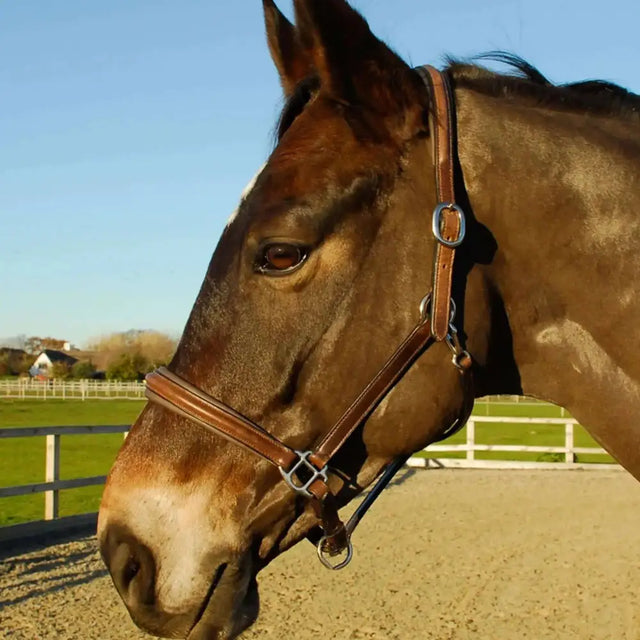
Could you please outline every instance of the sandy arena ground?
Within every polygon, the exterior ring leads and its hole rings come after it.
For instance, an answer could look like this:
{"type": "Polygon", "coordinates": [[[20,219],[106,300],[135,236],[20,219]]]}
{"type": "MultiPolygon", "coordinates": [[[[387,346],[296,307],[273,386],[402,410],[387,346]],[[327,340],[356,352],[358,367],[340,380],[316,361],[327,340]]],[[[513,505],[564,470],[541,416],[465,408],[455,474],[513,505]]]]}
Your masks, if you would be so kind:
{"type": "MultiPolygon", "coordinates": [[[[640,640],[640,485],[624,472],[407,471],[381,498],[354,537],[356,555],[350,568],[336,574],[319,568],[312,545],[302,543],[268,567],[261,578],[262,614],[258,624],[242,639],[316,640],[320,638],[343,640],[370,639],[504,640],[640,640]]],[[[141,640],[147,637],[133,627],[100,562],[92,538],[24,554],[0,562],[0,637],[18,640],[141,640]]]]}

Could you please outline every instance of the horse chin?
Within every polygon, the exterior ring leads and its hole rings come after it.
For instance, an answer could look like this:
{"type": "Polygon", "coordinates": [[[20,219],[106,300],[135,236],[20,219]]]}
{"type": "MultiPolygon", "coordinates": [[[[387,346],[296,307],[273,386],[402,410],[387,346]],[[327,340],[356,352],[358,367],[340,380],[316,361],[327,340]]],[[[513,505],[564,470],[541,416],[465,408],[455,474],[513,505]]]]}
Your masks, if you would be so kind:
{"type": "Polygon", "coordinates": [[[191,630],[187,636],[187,640],[232,640],[236,638],[256,621],[259,611],[259,598],[257,582],[254,574],[249,571],[244,571],[239,567],[228,566],[225,570],[225,574],[209,595],[208,600],[203,603],[201,612],[191,630]]]}

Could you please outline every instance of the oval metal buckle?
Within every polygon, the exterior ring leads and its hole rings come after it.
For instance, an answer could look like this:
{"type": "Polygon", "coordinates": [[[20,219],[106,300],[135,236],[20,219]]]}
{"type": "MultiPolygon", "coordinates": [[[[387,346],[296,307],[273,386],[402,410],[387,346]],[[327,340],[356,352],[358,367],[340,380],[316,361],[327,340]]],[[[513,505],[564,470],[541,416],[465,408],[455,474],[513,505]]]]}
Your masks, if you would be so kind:
{"type": "Polygon", "coordinates": [[[328,569],[335,571],[343,569],[351,562],[353,555],[353,548],[351,540],[349,539],[345,550],[346,552],[346,557],[341,561],[334,564],[331,560],[332,556],[323,548],[326,540],[327,540],[327,536],[323,536],[317,544],[317,550],[318,556],[322,564],[328,569]]]}
{"type": "Polygon", "coordinates": [[[435,208],[432,221],[432,232],[438,242],[443,245],[450,248],[455,248],[461,245],[464,240],[466,233],[466,220],[464,212],[459,206],[454,203],[440,203],[435,208]],[[452,210],[458,217],[460,226],[457,238],[452,240],[448,240],[442,236],[441,227],[442,215],[445,210],[452,210]]]}

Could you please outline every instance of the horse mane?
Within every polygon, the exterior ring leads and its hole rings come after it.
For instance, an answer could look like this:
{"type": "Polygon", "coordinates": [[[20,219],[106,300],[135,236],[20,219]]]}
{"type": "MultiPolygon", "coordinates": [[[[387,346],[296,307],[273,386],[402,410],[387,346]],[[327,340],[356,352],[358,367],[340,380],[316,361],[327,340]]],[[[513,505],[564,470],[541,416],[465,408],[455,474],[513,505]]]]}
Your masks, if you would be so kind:
{"type": "MultiPolygon", "coordinates": [[[[465,62],[455,58],[447,58],[447,70],[456,86],[463,86],[494,96],[510,96],[531,99],[538,105],[565,110],[615,116],[640,118],[640,96],[616,84],[601,80],[591,80],[555,85],[535,67],[521,57],[505,51],[493,51],[476,56],[471,60],[487,60],[501,63],[510,68],[512,73],[500,74],[472,62],[465,62]]],[[[318,76],[310,76],[300,82],[286,101],[277,124],[274,138],[277,143],[319,89],[320,83],[318,76]]]]}
{"type": "Polygon", "coordinates": [[[447,70],[450,74],[456,86],[464,86],[494,96],[510,96],[527,98],[542,106],[564,110],[623,117],[627,116],[640,117],[640,96],[635,94],[616,84],[601,80],[590,80],[556,85],[551,82],[535,67],[517,55],[502,51],[495,51],[476,56],[472,60],[487,60],[502,63],[511,69],[511,73],[499,74],[479,65],[449,58],[447,70]]]}

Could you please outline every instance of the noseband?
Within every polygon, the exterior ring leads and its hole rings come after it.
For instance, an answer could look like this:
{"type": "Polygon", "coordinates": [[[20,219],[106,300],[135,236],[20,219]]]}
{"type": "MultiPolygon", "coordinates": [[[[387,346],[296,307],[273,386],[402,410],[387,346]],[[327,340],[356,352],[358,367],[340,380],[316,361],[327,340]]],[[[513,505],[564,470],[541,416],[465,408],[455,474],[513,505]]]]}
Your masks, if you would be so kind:
{"type": "Polygon", "coordinates": [[[363,424],[419,357],[436,342],[445,342],[451,350],[454,364],[460,374],[464,398],[463,407],[457,420],[440,435],[443,440],[463,427],[471,411],[474,399],[471,355],[462,347],[455,324],[455,304],[452,299],[452,283],[455,252],[465,238],[465,215],[455,201],[454,176],[454,145],[452,96],[447,77],[431,66],[416,68],[433,96],[433,131],[437,194],[439,202],[434,210],[432,228],[436,244],[432,291],[421,301],[419,322],[374,377],[314,449],[306,451],[294,450],[230,407],[210,396],[163,367],[147,376],[146,396],[152,401],[248,449],[277,467],[287,485],[297,494],[310,501],[321,524],[321,529],[315,528],[308,537],[317,544],[318,554],[324,565],[332,569],[340,569],[348,564],[352,556],[351,534],[372,503],[406,461],[407,456],[400,457],[389,464],[349,521],[345,525],[338,516],[338,500],[329,487],[330,462],[352,433],[363,424]],[[329,559],[346,551],[346,558],[336,563],[329,559]]]}

